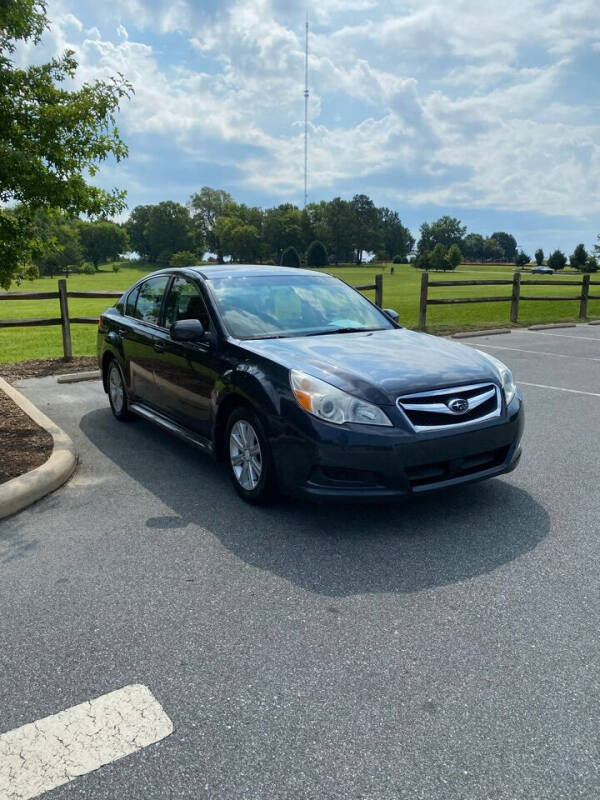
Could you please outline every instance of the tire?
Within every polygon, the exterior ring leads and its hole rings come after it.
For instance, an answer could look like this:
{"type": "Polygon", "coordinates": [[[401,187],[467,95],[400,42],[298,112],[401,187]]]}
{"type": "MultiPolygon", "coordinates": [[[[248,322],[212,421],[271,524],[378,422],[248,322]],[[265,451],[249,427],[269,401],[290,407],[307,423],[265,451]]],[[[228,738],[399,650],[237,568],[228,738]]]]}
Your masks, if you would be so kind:
{"type": "Polygon", "coordinates": [[[122,371],[117,361],[113,358],[108,365],[106,382],[109,401],[112,412],[115,418],[121,422],[130,421],[135,417],[129,410],[129,402],[122,371]]]}
{"type": "Polygon", "coordinates": [[[264,429],[257,415],[250,408],[238,408],[233,411],[228,420],[225,434],[224,453],[229,475],[234,488],[241,498],[249,503],[260,504],[268,502],[277,495],[277,481],[270,448],[264,429]]]}

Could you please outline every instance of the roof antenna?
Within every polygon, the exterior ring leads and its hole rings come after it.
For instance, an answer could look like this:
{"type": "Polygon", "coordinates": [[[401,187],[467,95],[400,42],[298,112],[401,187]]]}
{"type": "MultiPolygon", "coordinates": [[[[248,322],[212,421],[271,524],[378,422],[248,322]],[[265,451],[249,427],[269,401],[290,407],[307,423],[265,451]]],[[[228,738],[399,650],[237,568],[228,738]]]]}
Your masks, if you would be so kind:
{"type": "Polygon", "coordinates": [[[304,207],[307,203],[308,175],[308,100],[309,96],[308,79],[308,47],[309,31],[308,8],[306,13],[305,34],[305,78],[304,101],[304,110],[305,114],[304,125],[304,207]]]}

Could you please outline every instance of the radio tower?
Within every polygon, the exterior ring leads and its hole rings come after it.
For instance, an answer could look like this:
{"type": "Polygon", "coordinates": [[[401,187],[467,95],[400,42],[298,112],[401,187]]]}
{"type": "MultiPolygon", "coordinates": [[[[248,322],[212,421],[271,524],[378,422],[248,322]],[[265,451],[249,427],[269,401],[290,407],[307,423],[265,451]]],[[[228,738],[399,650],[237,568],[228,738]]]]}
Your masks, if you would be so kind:
{"type": "Polygon", "coordinates": [[[308,173],[308,100],[309,96],[308,79],[308,46],[309,30],[308,11],[307,9],[305,28],[305,78],[304,101],[304,110],[305,114],[304,127],[304,207],[307,203],[308,173]]]}

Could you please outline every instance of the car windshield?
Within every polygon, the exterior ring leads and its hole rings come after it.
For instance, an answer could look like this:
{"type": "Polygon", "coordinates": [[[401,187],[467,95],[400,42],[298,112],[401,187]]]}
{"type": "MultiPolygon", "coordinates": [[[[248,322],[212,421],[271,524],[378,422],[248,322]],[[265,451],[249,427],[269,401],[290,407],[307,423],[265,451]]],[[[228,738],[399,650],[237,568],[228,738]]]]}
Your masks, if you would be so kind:
{"type": "Polygon", "coordinates": [[[213,279],[209,282],[226,326],[233,336],[240,339],[303,336],[345,332],[386,329],[394,327],[387,317],[357,292],[341,281],[333,277],[321,274],[292,274],[288,275],[269,275],[231,276],[213,279]]]}

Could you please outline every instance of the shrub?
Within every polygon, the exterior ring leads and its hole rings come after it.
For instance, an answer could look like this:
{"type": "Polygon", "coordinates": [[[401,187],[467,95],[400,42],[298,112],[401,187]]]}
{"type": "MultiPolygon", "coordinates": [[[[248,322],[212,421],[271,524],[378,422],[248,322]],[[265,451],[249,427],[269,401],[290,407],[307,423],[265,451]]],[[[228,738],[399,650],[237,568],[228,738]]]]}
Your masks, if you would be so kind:
{"type": "Polygon", "coordinates": [[[114,273],[118,273],[120,270],[121,269],[120,264],[115,262],[115,263],[112,264],[112,270],[114,273]]]}
{"type": "Polygon", "coordinates": [[[81,269],[82,272],[87,275],[91,275],[96,273],[96,269],[92,263],[88,261],[87,261],[82,264],[81,269]]]}
{"type": "Polygon", "coordinates": [[[447,251],[443,244],[437,243],[429,255],[429,259],[430,267],[435,270],[442,270],[446,268],[447,261],[446,259],[447,251]]]}
{"type": "Polygon", "coordinates": [[[300,258],[298,253],[295,247],[290,246],[284,250],[281,257],[281,265],[291,267],[300,267],[300,258]]]}
{"type": "Polygon", "coordinates": [[[197,265],[199,261],[198,257],[191,251],[184,250],[176,252],[172,255],[169,261],[169,265],[172,267],[184,267],[197,265]]]}
{"type": "Polygon", "coordinates": [[[564,269],[567,260],[565,255],[558,248],[548,256],[547,263],[548,266],[555,270],[560,270],[564,269]]]}
{"type": "Polygon", "coordinates": [[[306,252],[306,265],[312,267],[323,267],[328,265],[328,257],[326,249],[322,242],[315,240],[309,246],[306,252]]]}
{"type": "Polygon", "coordinates": [[[24,278],[32,281],[38,279],[40,276],[40,272],[38,266],[34,264],[29,264],[24,270],[24,278]]]}
{"type": "Polygon", "coordinates": [[[395,264],[400,264],[405,263],[405,259],[400,255],[395,255],[393,258],[392,263],[395,264]]]}
{"type": "Polygon", "coordinates": [[[431,252],[425,251],[418,254],[411,263],[413,267],[427,271],[431,268],[430,258],[431,252]]]}
{"type": "Polygon", "coordinates": [[[536,263],[539,266],[543,265],[544,258],[544,254],[543,250],[540,248],[536,250],[534,255],[536,263]]]}

